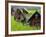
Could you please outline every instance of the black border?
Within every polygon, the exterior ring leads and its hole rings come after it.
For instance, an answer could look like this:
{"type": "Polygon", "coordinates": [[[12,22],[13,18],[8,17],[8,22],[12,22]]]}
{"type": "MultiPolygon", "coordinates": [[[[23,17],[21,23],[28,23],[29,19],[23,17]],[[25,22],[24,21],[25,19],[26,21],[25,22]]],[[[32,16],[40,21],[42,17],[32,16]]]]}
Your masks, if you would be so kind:
{"type": "Polygon", "coordinates": [[[8,1],[6,0],[5,3],[5,37],[12,36],[18,36],[29,35],[36,35],[45,34],[45,3],[43,2],[32,2],[20,1],[8,1]],[[34,33],[22,34],[10,34],[9,36],[8,31],[8,3],[21,3],[32,4],[42,4],[43,6],[43,32],[39,33],[34,33]]]}

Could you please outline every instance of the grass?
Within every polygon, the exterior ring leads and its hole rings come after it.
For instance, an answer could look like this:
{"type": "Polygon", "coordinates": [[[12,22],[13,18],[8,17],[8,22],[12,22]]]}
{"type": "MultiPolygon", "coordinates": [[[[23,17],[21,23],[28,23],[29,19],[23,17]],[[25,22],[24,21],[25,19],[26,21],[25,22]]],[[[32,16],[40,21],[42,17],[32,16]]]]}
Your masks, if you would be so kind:
{"type": "Polygon", "coordinates": [[[11,16],[11,31],[20,31],[24,30],[22,31],[27,30],[39,30],[40,28],[39,26],[35,27],[37,26],[32,27],[34,26],[25,25],[27,24],[23,25],[23,23],[19,22],[18,23],[15,19],[14,21],[14,16],[11,16]]]}

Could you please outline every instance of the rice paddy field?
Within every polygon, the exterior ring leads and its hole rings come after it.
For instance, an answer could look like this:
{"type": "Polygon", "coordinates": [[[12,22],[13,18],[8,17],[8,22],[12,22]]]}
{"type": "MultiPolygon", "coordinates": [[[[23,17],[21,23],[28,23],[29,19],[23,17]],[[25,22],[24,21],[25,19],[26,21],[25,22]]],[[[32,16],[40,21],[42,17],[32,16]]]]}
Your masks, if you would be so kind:
{"type": "MultiPolygon", "coordinates": [[[[14,21],[14,16],[11,16],[11,31],[20,31],[31,30],[39,30],[41,28],[39,26],[35,26],[23,25],[23,23],[19,22],[18,23],[15,19],[14,21]]],[[[26,24],[26,23],[25,22],[25,24],[26,24]]]]}

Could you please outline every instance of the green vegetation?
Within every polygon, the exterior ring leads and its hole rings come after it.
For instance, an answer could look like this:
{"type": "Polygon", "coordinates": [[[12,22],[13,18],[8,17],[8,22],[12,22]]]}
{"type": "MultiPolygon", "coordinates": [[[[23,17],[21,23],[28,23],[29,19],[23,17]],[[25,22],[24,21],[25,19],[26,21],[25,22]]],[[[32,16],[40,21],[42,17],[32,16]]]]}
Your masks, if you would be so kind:
{"type": "MultiPolygon", "coordinates": [[[[22,31],[27,30],[39,30],[41,28],[38,26],[32,26],[28,25],[25,23],[24,22],[24,26],[22,22],[19,22],[14,19],[14,16],[11,16],[11,31],[20,31],[24,30],[22,31]]],[[[29,17],[30,17],[34,14],[36,10],[34,9],[30,10],[27,10],[28,14],[24,16],[29,17]]],[[[40,11],[39,9],[38,12],[40,11]]]]}
{"type": "Polygon", "coordinates": [[[38,25],[37,27],[35,26],[23,25],[23,23],[19,22],[18,23],[15,19],[14,21],[14,16],[11,16],[11,31],[15,31],[24,30],[22,31],[27,30],[39,30],[40,28],[38,25]]]}

